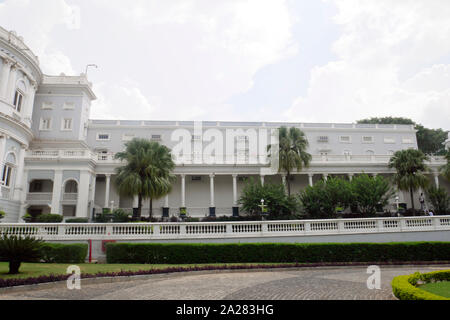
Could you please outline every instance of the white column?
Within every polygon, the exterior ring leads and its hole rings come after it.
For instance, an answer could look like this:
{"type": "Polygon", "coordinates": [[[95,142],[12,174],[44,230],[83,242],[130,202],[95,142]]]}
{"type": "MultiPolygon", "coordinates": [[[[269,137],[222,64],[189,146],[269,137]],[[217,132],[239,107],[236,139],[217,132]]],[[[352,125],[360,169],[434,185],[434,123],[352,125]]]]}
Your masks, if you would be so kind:
{"type": "Polygon", "coordinates": [[[237,207],[238,203],[237,188],[237,181],[238,175],[233,174],[233,206],[236,207],[237,207]]]}
{"type": "Polygon", "coordinates": [[[96,187],[96,178],[97,178],[96,174],[94,174],[90,177],[92,177],[92,182],[90,190],[90,198],[89,200],[91,201],[93,206],[95,205],[95,201],[96,187]]]}
{"type": "Polygon", "coordinates": [[[138,195],[135,195],[133,199],[133,208],[138,208],[139,206],[139,199],[138,195]]]}
{"type": "Polygon", "coordinates": [[[348,175],[349,181],[352,181],[354,176],[354,174],[353,173],[349,173],[348,175]]]}
{"type": "Polygon", "coordinates": [[[2,173],[4,161],[5,154],[6,148],[6,143],[7,137],[5,134],[4,136],[0,136],[0,174],[2,173]]]}
{"type": "Polygon", "coordinates": [[[8,81],[7,89],[5,95],[5,99],[8,103],[12,104],[13,103],[14,95],[15,95],[17,72],[17,67],[13,66],[12,66],[10,71],[10,75],[8,81]]]}
{"type": "Polygon", "coordinates": [[[60,203],[62,188],[63,171],[61,170],[55,170],[53,185],[53,191],[51,207],[51,213],[56,214],[60,214],[60,203]]]}
{"type": "Polygon", "coordinates": [[[210,207],[213,208],[215,207],[215,195],[214,180],[215,176],[216,175],[212,174],[210,176],[210,207]]]}
{"type": "Polygon", "coordinates": [[[78,187],[78,195],[76,211],[76,217],[79,218],[88,218],[89,216],[88,210],[89,196],[90,173],[87,171],[81,171],[80,174],[80,179],[78,187]]]}
{"type": "Polygon", "coordinates": [[[263,175],[260,176],[261,181],[261,185],[264,186],[265,182],[265,176],[263,175]]]}
{"type": "Polygon", "coordinates": [[[182,175],[181,176],[181,208],[185,208],[186,206],[186,201],[185,184],[185,180],[186,176],[184,174],[182,175]]]}
{"type": "Polygon", "coordinates": [[[308,174],[309,182],[310,187],[313,187],[313,176],[315,175],[311,174],[308,174]]]}
{"type": "Polygon", "coordinates": [[[439,175],[438,173],[434,173],[434,179],[436,187],[437,188],[439,188],[440,184],[439,183],[439,175]]]}
{"type": "Polygon", "coordinates": [[[27,206],[26,201],[26,195],[28,191],[29,187],[28,180],[28,170],[25,168],[24,167],[22,178],[22,186],[24,186],[24,189],[22,193],[21,192],[20,204],[21,202],[18,220],[17,222],[20,223],[22,219],[22,218],[26,213],[27,206]]]}
{"type": "Polygon", "coordinates": [[[284,187],[285,192],[287,193],[287,179],[286,181],[287,176],[284,174],[282,174],[282,183],[284,187]]]}
{"type": "Polygon", "coordinates": [[[21,197],[21,193],[25,191],[22,186],[22,180],[24,169],[24,161],[26,149],[27,148],[25,145],[21,145],[21,149],[20,149],[18,158],[18,163],[14,188],[14,196],[13,200],[20,201],[21,197]]]}
{"type": "Polygon", "coordinates": [[[105,195],[105,199],[104,208],[109,208],[110,206],[109,202],[110,196],[110,186],[111,176],[110,174],[106,174],[106,182],[105,195]]]}
{"type": "Polygon", "coordinates": [[[0,77],[0,98],[6,100],[6,92],[8,85],[9,77],[11,69],[12,63],[10,60],[3,59],[3,66],[2,71],[0,77]]]}
{"type": "Polygon", "coordinates": [[[323,178],[325,182],[326,181],[328,180],[328,174],[324,173],[326,174],[323,174],[323,178]]]}
{"type": "Polygon", "coordinates": [[[167,208],[169,208],[169,197],[168,193],[165,197],[164,207],[167,208]]]}
{"type": "Polygon", "coordinates": [[[31,128],[32,122],[32,116],[36,91],[37,91],[37,83],[32,80],[29,81],[33,83],[32,84],[28,91],[28,93],[26,99],[27,99],[25,108],[23,108],[23,112],[22,112],[24,120],[28,123],[31,128]]]}

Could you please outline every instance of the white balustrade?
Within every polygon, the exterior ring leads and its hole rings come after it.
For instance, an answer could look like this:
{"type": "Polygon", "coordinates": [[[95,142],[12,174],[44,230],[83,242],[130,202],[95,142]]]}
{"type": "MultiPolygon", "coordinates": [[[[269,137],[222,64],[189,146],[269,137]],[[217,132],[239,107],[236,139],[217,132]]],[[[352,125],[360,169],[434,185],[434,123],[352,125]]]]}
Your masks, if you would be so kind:
{"type": "Polygon", "coordinates": [[[132,240],[185,239],[232,238],[302,236],[336,234],[365,234],[399,232],[442,231],[450,231],[450,216],[436,216],[432,217],[415,217],[356,219],[312,220],[290,221],[263,221],[229,222],[179,223],[133,223],[81,224],[13,224],[0,223],[0,234],[6,234],[37,237],[46,240],[132,240]]]}

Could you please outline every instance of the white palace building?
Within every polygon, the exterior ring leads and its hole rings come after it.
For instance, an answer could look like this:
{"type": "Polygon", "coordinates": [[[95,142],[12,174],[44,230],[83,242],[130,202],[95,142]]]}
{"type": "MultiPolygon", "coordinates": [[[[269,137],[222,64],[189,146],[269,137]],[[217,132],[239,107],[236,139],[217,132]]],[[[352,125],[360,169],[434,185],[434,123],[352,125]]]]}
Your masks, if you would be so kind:
{"type": "MultiPolygon", "coordinates": [[[[363,172],[388,176],[394,172],[388,168],[388,162],[392,154],[400,149],[417,148],[416,130],[411,125],[372,125],[352,124],[241,122],[208,121],[201,124],[204,131],[198,132],[198,126],[188,121],[129,121],[93,120],[89,119],[91,103],[96,97],[85,75],[75,76],[54,76],[44,75],[39,66],[39,60],[16,34],[0,28],[0,210],[7,212],[3,222],[10,223],[22,222],[21,218],[27,211],[33,214],[46,213],[60,214],[67,218],[72,217],[92,218],[95,212],[101,212],[103,208],[122,208],[131,210],[137,206],[136,199],[121,197],[115,187],[115,170],[122,163],[114,158],[115,153],[123,151],[125,143],[136,137],[159,141],[173,150],[177,148],[174,136],[188,136],[194,160],[190,162],[179,162],[174,172],[177,178],[172,191],[167,197],[153,201],[154,215],[161,216],[169,209],[170,215],[178,215],[185,206],[190,216],[204,217],[214,211],[217,216],[236,214],[240,192],[248,178],[260,179],[264,183],[285,182],[285,175],[269,170],[270,164],[266,161],[251,161],[259,158],[261,150],[266,150],[267,143],[254,150],[248,143],[253,132],[270,133],[281,126],[297,127],[304,131],[310,143],[309,152],[313,157],[311,165],[295,175],[291,183],[293,192],[297,192],[321,179],[336,175],[350,177],[363,172]],[[236,132],[237,147],[230,148],[220,145],[229,157],[230,149],[239,161],[196,161],[199,153],[197,147],[213,136],[228,136],[228,132],[236,132]]],[[[450,183],[438,174],[438,170],[445,162],[443,158],[433,157],[429,165],[433,171],[430,177],[435,184],[450,188],[450,183]]],[[[398,192],[399,201],[409,203],[409,194],[398,192]]],[[[148,215],[149,201],[144,201],[143,215],[148,215]]],[[[218,160],[218,152],[212,157],[218,160]]]]}

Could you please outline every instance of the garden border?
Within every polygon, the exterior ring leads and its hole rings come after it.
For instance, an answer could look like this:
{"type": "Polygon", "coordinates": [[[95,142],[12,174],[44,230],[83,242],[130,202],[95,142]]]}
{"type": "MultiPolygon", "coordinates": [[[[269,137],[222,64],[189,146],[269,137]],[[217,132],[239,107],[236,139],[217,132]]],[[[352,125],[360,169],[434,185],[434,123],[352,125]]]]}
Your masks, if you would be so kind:
{"type": "MultiPolygon", "coordinates": [[[[450,261],[415,261],[411,262],[365,262],[343,263],[328,263],[261,265],[262,264],[244,265],[202,266],[196,267],[180,267],[134,271],[126,271],[105,273],[89,274],[81,274],[81,283],[88,284],[122,282],[172,275],[176,275],[207,274],[223,272],[266,272],[284,270],[304,270],[320,268],[329,269],[329,268],[362,267],[367,267],[373,265],[396,267],[421,266],[450,265],[450,261]]],[[[51,288],[55,288],[66,284],[69,275],[52,275],[19,279],[0,279],[0,294],[14,292],[41,290],[51,288]]]]}
{"type": "Polygon", "coordinates": [[[440,278],[441,282],[443,280],[450,281],[450,270],[444,270],[442,271],[436,271],[422,274],[418,273],[413,274],[409,275],[398,276],[393,279],[391,284],[393,291],[394,296],[400,300],[450,300],[450,298],[443,297],[426,291],[421,289],[414,285],[419,281],[424,281],[428,283],[436,278],[440,278]]]}

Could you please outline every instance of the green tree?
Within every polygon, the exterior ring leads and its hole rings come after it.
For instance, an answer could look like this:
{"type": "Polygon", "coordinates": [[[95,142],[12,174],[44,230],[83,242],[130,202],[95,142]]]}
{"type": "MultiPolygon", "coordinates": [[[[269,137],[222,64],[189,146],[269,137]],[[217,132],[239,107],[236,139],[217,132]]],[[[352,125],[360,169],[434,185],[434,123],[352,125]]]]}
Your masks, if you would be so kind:
{"type": "Polygon", "coordinates": [[[366,174],[355,176],[351,183],[352,193],[352,197],[361,212],[366,215],[372,215],[376,213],[377,206],[385,206],[389,203],[389,199],[393,197],[395,192],[391,186],[389,180],[379,175],[375,177],[371,177],[366,174]]]}
{"type": "Polygon", "coordinates": [[[289,216],[297,211],[298,203],[295,197],[286,195],[284,186],[280,184],[267,184],[262,185],[260,181],[256,182],[251,178],[246,184],[242,192],[239,202],[242,206],[243,211],[251,215],[257,215],[261,210],[261,200],[263,199],[265,204],[271,217],[284,216],[289,216]]]}
{"type": "Polygon", "coordinates": [[[4,234],[0,239],[0,261],[9,261],[9,274],[18,274],[22,262],[32,262],[40,257],[40,250],[43,243],[42,240],[27,236],[26,237],[11,235],[11,236],[4,234]]]}
{"type": "Polygon", "coordinates": [[[335,217],[338,211],[344,211],[353,202],[350,182],[346,180],[338,178],[330,178],[326,181],[322,180],[318,182],[313,186],[309,186],[300,192],[299,198],[305,212],[309,215],[315,218],[331,218],[335,217]]]}
{"type": "Polygon", "coordinates": [[[131,197],[138,196],[138,209],[136,218],[140,218],[142,213],[142,205],[143,199],[156,199],[169,193],[174,176],[171,172],[175,166],[172,160],[170,150],[166,147],[161,145],[157,142],[153,142],[143,139],[136,138],[126,144],[126,150],[116,154],[115,158],[126,162],[125,165],[116,169],[117,176],[115,181],[120,194],[131,197]]]}
{"type": "Polygon", "coordinates": [[[450,212],[450,197],[445,189],[441,187],[437,188],[436,186],[432,185],[430,187],[426,189],[426,194],[436,214],[440,214],[444,215],[450,212]]]}
{"type": "Polygon", "coordinates": [[[450,150],[447,150],[447,152],[445,156],[446,160],[447,160],[447,164],[443,166],[440,170],[443,176],[448,180],[450,180],[450,150]]]}
{"type": "MultiPolygon", "coordinates": [[[[291,177],[293,170],[301,171],[304,167],[308,167],[313,157],[307,152],[307,150],[309,143],[303,131],[297,128],[291,127],[292,128],[281,127],[279,130],[279,170],[287,175],[287,182],[288,196],[291,196],[291,177]]],[[[269,146],[269,152],[271,147],[269,146]]]]}
{"type": "Polygon", "coordinates": [[[425,174],[429,169],[425,163],[425,161],[429,161],[429,157],[425,155],[419,150],[409,149],[396,152],[389,162],[389,168],[395,168],[396,172],[393,176],[393,180],[398,189],[404,191],[409,191],[411,199],[412,207],[413,211],[415,211],[414,202],[414,192],[421,188],[426,188],[429,182],[429,180],[425,174]]]}
{"type": "Polygon", "coordinates": [[[437,155],[444,155],[446,151],[445,150],[444,143],[446,140],[449,133],[441,129],[433,129],[425,128],[422,124],[417,124],[410,119],[399,117],[384,117],[382,118],[374,118],[366,119],[358,121],[358,123],[363,124],[393,124],[414,125],[417,132],[417,137],[418,147],[424,154],[437,155]]]}

